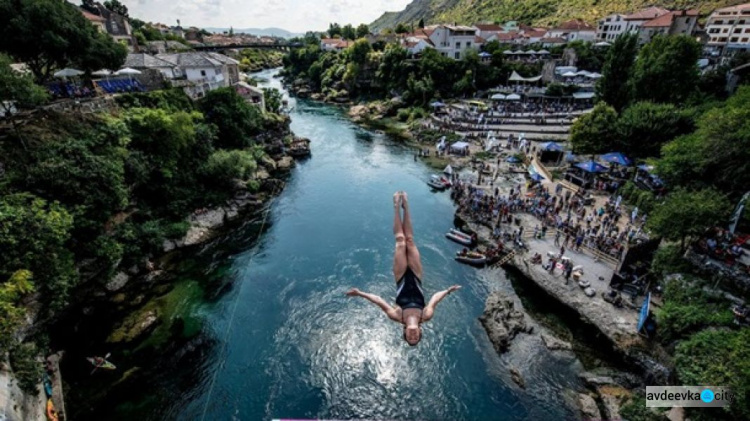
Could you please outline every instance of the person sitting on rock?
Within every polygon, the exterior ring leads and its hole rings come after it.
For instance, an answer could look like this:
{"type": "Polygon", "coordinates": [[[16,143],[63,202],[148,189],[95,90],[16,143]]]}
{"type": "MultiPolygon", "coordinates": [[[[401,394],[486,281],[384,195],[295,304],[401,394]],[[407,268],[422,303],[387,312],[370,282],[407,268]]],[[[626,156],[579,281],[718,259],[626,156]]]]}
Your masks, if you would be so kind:
{"type": "Polygon", "coordinates": [[[396,306],[391,306],[382,298],[374,294],[366,293],[354,288],[346,292],[347,296],[364,298],[381,308],[391,320],[403,324],[403,337],[409,345],[416,346],[422,338],[422,332],[421,323],[429,321],[433,317],[435,309],[438,303],[451,293],[461,288],[459,285],[454,285],[445,290],[435,293],[426,305],[421,281],[423,273],[420,255],[415,243],[408,203],[408,198],[405,192],[395,192],[394,197],[394,222],[393,231],[396,241],[393,268],[393,272],[397,285],[396,306]],[[400,208],[403,208],[403,222],[400,213],[400,208]]]}

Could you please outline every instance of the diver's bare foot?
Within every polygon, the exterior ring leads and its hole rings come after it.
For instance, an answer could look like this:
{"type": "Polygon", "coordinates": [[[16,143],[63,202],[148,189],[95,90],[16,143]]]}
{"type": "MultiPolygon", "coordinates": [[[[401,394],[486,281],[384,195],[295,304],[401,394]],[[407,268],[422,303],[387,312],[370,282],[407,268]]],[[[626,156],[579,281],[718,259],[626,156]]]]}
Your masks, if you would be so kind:
{"type": "Polygon", "coordinates": [[[408,207],[408,196],[406,192],[402,191],[400,192],[401,196],[401,206],[404,208],[408,207]]]}
{"type": "Polygon", "coordinates": [[[398,191],[393,195],[394,208],[399,208],[402,204],[402,200],[401,193],[402,192],[398,191]]]}

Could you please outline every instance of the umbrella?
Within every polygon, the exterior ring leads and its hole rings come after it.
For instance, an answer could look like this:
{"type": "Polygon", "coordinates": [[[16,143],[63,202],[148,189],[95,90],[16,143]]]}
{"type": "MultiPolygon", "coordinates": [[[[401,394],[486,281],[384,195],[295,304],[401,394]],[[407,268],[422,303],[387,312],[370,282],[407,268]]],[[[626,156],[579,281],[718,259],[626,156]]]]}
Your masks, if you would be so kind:
{"type": "Polygon", "coordinates": [[[643,171],[644,171],[648,172],[653,170],[654,168],[653,166],[645,164],[641,164],[643,165],[638,165],[638,167],[637,168],[643,171]]]}
{"type": "Polygon", "coordinates": [[[586,172],[593,173],[604,172],[607,168],[600,164],[593,161],[588,161],[583,163],[579,163],[574,166],[581,169],[586,172]]]}
{"type": "Polygon", "coordinates": [[[505,50],[504,52],[503,50],[503,54],[511,55],[515,53],[514,52],[510,50],[505,50]]]}
{"type": "Polygon", "coordinates": [[[546,50],[542,49],[537,52],[537,54],[542,54],[547,55],[545,54],[550,54],[550,52],[546,50]]]}
{"type": "Polygon", "coordinates": [[[631,160],[623,154],[618,152],[611,152],[613,153],[608,153],[601,156],[601,159],[607,162],[613,163],[624,166],[628,166],[631,165],[631,160]]]}
{"type": "Polygon", "coordinates": [[[108,76],[113,73],[110,70],[106,69],[103,69],[93,72],[92,73],[93,76],[108,76]]]}
{"type": "Polygon", "coordinates": [[[55,75],[53,76],[62,78],[78,76],[79,76],[85,73],[84,72],[76,69],[70,68],[65,68],[53,74],[55,75]]]}
{"type": "Polygon", "coordinates": [[[506,96],[505,99],[511,101],[519,100],[522,98],[517,94],[510,94],[506,96]]]}
{"type": "Polygon", "coordinates": [[[538,182],[545,180],[545,178],[539,174],[537,173],[532,173],[534,174],[530,174],[530,178],[535,181],[539,181],[538,182]]]}
{"type": "Polygon", "coordinates": [[[576,75],[581,76],[587,76],[591,74],[591,73],[585,70],[581,70],[577,72],[576,71],[576,75]]]}
{"type": "Polygon", "coordinates": [[[595,43],[594,46],[599,47],[607,47],[611,46],[611,44],[607,42],[597,42],[599,43],[595,43]]]}
{"type": "Polygon", "coordinates": [[[506,159],[506,162],[513,163],[519,163],[522,161],[517,157],[515,156],[511,156],[506,159]]]}
{"type": "Polygon", "coordinates": [[[602,74],[594,72],[587,75],[586,76],[593,79],[598,79],[602,77],[602,74]]]}
{"type": "Polygon", "coordinates": [[[478,57],[485,58],[492,57],[492,54],[491,54],[487,52],[482,52],[478,54],[480,56],[478,57]]]}
{"type": "Polygon", "coordinates": [[[503,94],[499,94],[499,93],[497,94],[493,94],[491,97],[492,100],[501,100],[506,99],[506,96],[503,94]]]}
{"type": "Polygon", "coordinates": [[[442,102],[438,101],[434,101],[436,102],[430,103],[431,107],[437,108],[440,107],[444,107],[446,104],[442,102]]]}
{"type": "Polygon", "coordinates": [[[130,68],[123,68],[114,73],[116,74],[114,75],[140,75],[142,72],[138,70],[130,68]]]}
{"type": "Polygon", "coordinates": [[[545,151],[555,151],[559,152],[563,151],[563,147],[558,144],[559,143],[553,142],[547,142],[541,145],[541,149],[545,151]]]}
{"type": "Polygon", "coordinates": [[[452,165],[447,165],[443,171],[444,173],[449,175],[453,174],[453,170],[451,166],[452,165]]]}
{"type": "Polygon", "coordinates": [[[569,71],[561,75],[564,77],[575,77],[578,75],[575,72],[569,71]]]}

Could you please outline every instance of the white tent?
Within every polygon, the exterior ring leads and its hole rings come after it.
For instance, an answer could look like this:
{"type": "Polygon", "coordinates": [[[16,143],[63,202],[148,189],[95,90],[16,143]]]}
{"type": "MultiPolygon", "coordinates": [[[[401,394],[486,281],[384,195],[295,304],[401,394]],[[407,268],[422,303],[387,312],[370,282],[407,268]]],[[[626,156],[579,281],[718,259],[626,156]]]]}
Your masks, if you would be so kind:
{"type": "Polygon", "coordinates": [[[510,55],[514,54],[514,52],[510,50],[506,50],[502,52],[504,53],[502,54],[510,55]]]}
{"type": "Polygon", "coordinates": [[[547,55],[551,53],[550,52],[546,50],[543,49],[538,51],[537,50],[537,54],[543,55],[547,55]]]}
{"type": "Polygon", "coordinates": [[[538,52],[532,49],[530,50],[529,50],[525,53],[530,54],[531,54],[535,55],[539,53],[538,52]]]}
{"type": "Polygon", "coordinates": [[[599,43],[595,43],[594,46],[599,47],[607,47],[611,46],[611,44],[607,42],[597,42],[599,43]]]}
{"type": "Polygon", "coordinates": [[[525,54],[525,52],[520,50],[515,50],[517,51],[513,51],[512,54],[519,55],[525,54]]]}
{"type": "Polygon", "coordinates": [[[589,76],[591,73],[585,70],[581,70],[575,73],[577,74],[575,75],[580,76],[589,76]]]}
{"type": "Polygon", "coordinates": [[[55,78],[56,77],[62,78],[79,76],[83,74],[84,74],[84,72],[76,69],[70,68],[66,68],[54,73],[55,78]]]}
{"type": "Polygon", "coordinates": [[[522,98],[517,94],[510,94],[506,96],[506,100],[512,101],[519,100],[522,98]]]}
{"type": "Polygon", "coordinates": [[[468,148],[469,148],[469,144],[467,142],[459,141],[451,145],[451,150],[462,151],[468,148]]]}
{"type": "Polygon", "coordinates": [[[594,72],[587,75],[587,77],[594,79],[598,79],[602,77],[602,75],[598,73],[594,72]]]}
{"type": "Polygon", "coordinates": [[[508,81],[523,82],[535,82],[540,80],[542,75],[534,77],[526,78],[525,78],[521,76],[515,71],[514,70],[508,80],[508,81]]]}
{"type": "Polygon", "coordinates": [[[493,138],[487,142],[485,147],[485,151],[490,151],[497,143],[497,141],[493,138]]]}
{"type": "Polygon", "coordinates": [[[126,67],[115,72],[115,75],[140,75],[142,72],[138,70],[126,67]]]}
{"type": "Polygon", "coordinates": [[[503,100],[507,97],[503,94],[497,93],[499,94],[493,94],[491,97],[492,100],[503,100]]]}
{"type": "Polygon", "coordinates": [[[572,95],[574,99],[590,99],[594,97],[596,93],[592,92],[576,92],[572,94],[572,95]]]}
{"type": "Polygon", "coordinates": [[[576,77],[577,75],[577,73],[570,71],[569,71],[561,75],[564,77],[576,77]]]}
{"type": "Polygon", "coordinates": [[[447,165],[443,171],[444,173],[449,175],[453,174],[453,170],[451,166],[452,165],[447,165]]]}
{"type": "Polygon", "coordinates": [[[103,69],[93,72],[92,73],[93,76],[108,76],[112,74],[112,73],[110,70],[106,69],[103,69]]]}

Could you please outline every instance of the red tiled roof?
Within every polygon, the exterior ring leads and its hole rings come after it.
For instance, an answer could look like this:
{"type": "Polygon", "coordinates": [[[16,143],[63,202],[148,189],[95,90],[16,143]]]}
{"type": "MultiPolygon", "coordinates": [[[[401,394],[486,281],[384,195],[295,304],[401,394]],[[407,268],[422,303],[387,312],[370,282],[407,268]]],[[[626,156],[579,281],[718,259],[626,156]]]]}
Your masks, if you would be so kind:
{"type": "Polygon", "coordinates": [[[338,44],[341,40],[340,38],[322,38],[320,43],[334,45],[338,44]]]}
{"type": "Polygon", "coordinates": [[[475,43],[482,44],[484,44],[486,41],[487,40],[479,36],[475,36],[475,43]]]}
{"type": "Polygon", "coordinates": [[[661,16],[670,12],[669,10],[657,7],[650,7],[629,15],[627,15],[623,18],[626,20],[649,20],[661,16]]]}
{"type": "Polygon", "coordinates": [[[648,21],[643,24],[642,27],[670,27],[672,24],[675,12],[671,12],[666,14],[665,14],[654,19],[648,21]]]}
{"type": "Polygon", "coordinates": [[[524,37],[529,38],[543,37],[547,32],[546,30],[527,30],[523,35],[524,37]]]}
{"type": "Polygon", "coordinates": [[[564,22],[554,29],[561,30],[569,30],[573,31],[578,30],[578,31],[583,30],[596,30],[593,26],[580,19],[576,19],[564,22]]]}
{"type": "Polygon", "coordinates": [[[103,17],[93,14],[85,10],[81,9],[80,10],[82,14],[87,20],[91,21],[104,22],[105,20],[103,17]]]}
{"type": "Polygon", "coordinates": [[[565,39],[558,37],[545,37],[540,40],[541,43],[561,43],[563,44],[567,42],[565,39]]]}
{"type": "Polygon", "coordinates": [[[506,33],[501,33],[495,34],[496,38],[500,41],[504,41],[513,40],[519,37],[519,33],[516,31],[510,31],[506,33]]]}
{"type": "Polygon", "coordinates": [[[481,31],[502,31],[503,27],[499,25],[495,24],[475,24],[474,26],[477,28],[481,31]]]}

